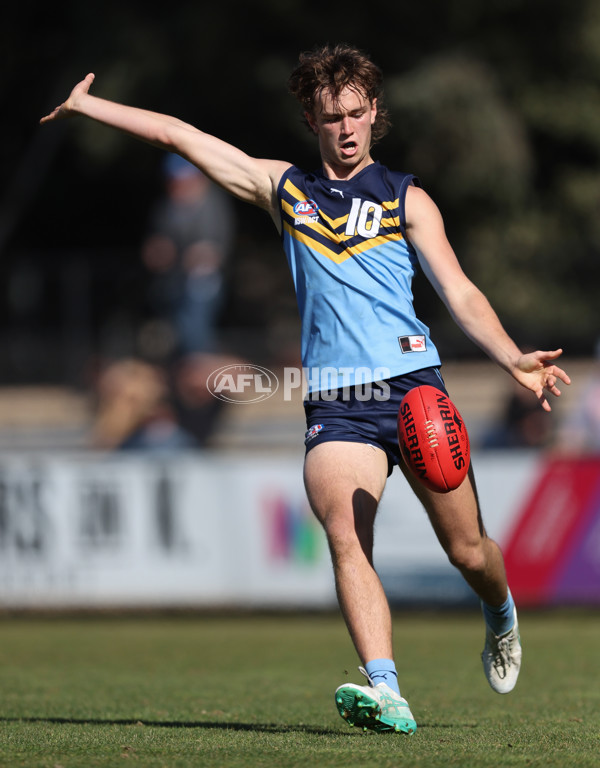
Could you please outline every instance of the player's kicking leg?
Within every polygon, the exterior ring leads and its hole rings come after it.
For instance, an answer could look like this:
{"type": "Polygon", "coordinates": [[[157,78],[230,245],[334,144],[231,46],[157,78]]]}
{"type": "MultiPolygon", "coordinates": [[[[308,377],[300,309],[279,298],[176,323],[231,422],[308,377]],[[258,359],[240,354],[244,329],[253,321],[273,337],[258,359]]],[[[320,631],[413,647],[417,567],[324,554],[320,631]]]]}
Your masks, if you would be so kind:
{"type": "Polygon", "coordinates": [[[336,441],[321,443],[310,450],[305,460],[305,483],[309,500],[315,514],[323,526],[329,543],[339,604],[359,657],[365,666],[369,685],[344,684],[335,691],[335,702],[340,714],[349,724],[377,731],[412,733],[416,730],[416,724],[406,701],[400,694],[393,660],[391,614],[381,583],[373,567],[373,527],[378,504],[387,478],[387,457],[381,449],[362,443],[336,441]]]}

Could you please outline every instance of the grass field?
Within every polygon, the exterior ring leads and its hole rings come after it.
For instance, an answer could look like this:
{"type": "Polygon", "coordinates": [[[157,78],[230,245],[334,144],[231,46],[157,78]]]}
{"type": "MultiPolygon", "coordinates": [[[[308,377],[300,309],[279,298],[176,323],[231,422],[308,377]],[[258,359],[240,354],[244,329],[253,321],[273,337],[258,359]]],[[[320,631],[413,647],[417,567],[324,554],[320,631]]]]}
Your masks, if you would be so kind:
{"type": "Polygon", "coordinates": [[[2,695],[0,718],[0,765],[58,768],[135,765],[141,766],[249,768],[301,766],[445,767],[450,766],[600,766],[600,616],[596,613],[521,614],[524,666],[517,689],[507,697],[494,694],[483,677],[479,656],[483,642],[483,626],[478,614],[398,614],[395,618],[395,637],[403,694],[407,697],[420,727],[414,737],[367,733],[346,726],[333,705],[333,690],[344,681],[362,682],[353,650],[338,616],[236,616],[28,618],[0,618],[0,680],[2,695]]]}

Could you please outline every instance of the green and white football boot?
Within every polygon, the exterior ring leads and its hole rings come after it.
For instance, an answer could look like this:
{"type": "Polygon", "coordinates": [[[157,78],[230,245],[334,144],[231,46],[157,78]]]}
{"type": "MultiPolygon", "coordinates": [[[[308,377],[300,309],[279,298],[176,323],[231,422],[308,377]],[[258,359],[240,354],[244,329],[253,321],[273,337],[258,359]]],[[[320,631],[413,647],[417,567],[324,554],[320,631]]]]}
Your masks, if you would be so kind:
{"type": "Polygon", "coordinates": [[[374,685],[364,669],[359,667],[360,672],[365,675],[369,681],[368,687],[349,683],[339,686],[335,692],[335,701],[339,714],[349,725],[361,727],[365,730],[372,730],[376,732],[394,732],[406,734],[412,734],[417,730],[417,725],[406,700],[384,683],[374,685]]]}

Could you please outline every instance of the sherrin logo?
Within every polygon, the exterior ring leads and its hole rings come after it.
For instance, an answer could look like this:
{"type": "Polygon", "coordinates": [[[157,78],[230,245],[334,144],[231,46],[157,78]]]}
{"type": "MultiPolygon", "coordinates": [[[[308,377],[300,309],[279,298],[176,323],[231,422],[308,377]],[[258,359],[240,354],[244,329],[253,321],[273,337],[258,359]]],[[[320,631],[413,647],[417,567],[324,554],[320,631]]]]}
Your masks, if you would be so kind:
{"type": "Polygon", "coordinates": [[[207,389],[215,398],[229,403],[256,403],[267,399],[276,393],[279,387],[279,382],[276,375],[265,367],[248,364],[236,364],[223,367],[212,372],[207,379],[207,389]]]}
{"type": "Polygon", "coordinates": [[[305,200],[296,202],[293,208],[293,211],[296,216],[312,216],[317,214],[319,209],[317,203],[309,198],[305,200]]]}

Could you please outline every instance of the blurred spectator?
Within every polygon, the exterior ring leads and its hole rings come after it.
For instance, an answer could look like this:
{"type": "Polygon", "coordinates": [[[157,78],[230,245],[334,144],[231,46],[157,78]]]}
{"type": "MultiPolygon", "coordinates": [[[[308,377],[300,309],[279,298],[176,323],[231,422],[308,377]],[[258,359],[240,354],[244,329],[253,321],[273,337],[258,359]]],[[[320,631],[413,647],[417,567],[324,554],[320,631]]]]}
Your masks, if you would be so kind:
{"type": "Polygon", "coordinates": [[[482,441],[482,448],[493,449],[527,448],[538,449],[547,447],[551,443],[554,432],[554,422],[550,415],[541,409],[538,402],[531,392],[520,386],[511,395],[506,404],[498,422],[488,433],[482,441]]]}
{"type": "MultiPolygon", "coordinates": [[[[555,434],[555,423],[553,414],[549,414],[539,407],[539,403],[530,391],[515,382],[498,420],[483,438],[480,447],[490,449],[509,449],[513,448],[540,449],[550,447],[555,434]]],[[[525,347],[523,352],[532,352],[531,348],[525,347]]]]}
{"type": "Polygon", "coordinates": [[[225,366],[241,364],[245,362],[238,357],[220,354],[202,353],[184,358],[173,370],[171,380],[174,408],[179,421],[192,436],[199,447],[207,444],[214,431],[224,403],[213,396],[208,389],[207,381],[211,373],[225,366]]]}
{"type": "Polygon", "coordinates": [[[169,399],[169,392],[165,374],[159,367],[134,359],[112,362],[100,376],[97,389],[98,404],[92,439],[93,447],[105,450],[117,450],[132,449],[160,451],[193,447],[195,440],[179,426],[169,399]]]}
{"type": "Polygon", "coordinates": [[[130,358],[112,362],[100,374],[97,386],[97,404],[91,442],[92,447],[103,450],[132,450],[167,452],[204,447],[213,433],[223,402],[214,398],[207,387],[207,380],[212,372],[225,366],[243,363],[239,358],[221,354],[203,353],[187,357],[171,369],[130,358]]]}
{"type": "Polygon", "coordinates": [[[231,253],[235,226],[233,204],[230,198],[193,165],[176,154],[168,154],[164,160],[165,194],[152,213],[149,234],[142,248],[142,259],[150,274],[149,309],[154,318],[167,326],[162,338],[168,337],[171,343],[165,345],[176,358],[216,349],[216,330],[224,293],[224,270],[231,253]]]}
{"type": "Polygon", "coordinates": [[[103,449],[169,451],[204,446],[212,435],[222,404],[207,391],[206,380],[212,371],[232,361],[218,353],[218,321],[225,289],[224,271],[231,253],[234,236],[233,204],[228,196],[193,165],[177,155],[167,154],[164,162],[165,194],[152,211],[149,233],[142,247],[142,259],[149,276],[148,305],[150,316],[139,333],[141,359],[128,359],[111,363],[100,376],[97,389],[98,405],[93,441],[94,447],[103,449]]]}
{"type": "Polygon", "coordinates": [[[600,453],[600,340],[596,343],[595,356],[595,363],[588,379],[559,432],[556,449],[565,453],[600,453]]]}

